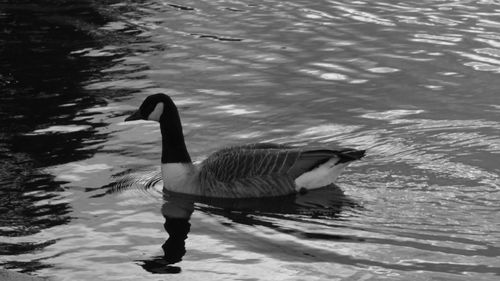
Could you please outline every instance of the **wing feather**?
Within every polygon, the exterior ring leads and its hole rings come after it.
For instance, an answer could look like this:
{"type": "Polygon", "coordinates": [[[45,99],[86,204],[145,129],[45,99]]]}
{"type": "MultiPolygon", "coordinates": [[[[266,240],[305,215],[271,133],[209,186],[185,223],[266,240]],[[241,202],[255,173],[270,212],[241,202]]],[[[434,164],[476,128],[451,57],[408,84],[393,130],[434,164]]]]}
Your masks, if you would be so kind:
{"type": "Polygon", "coordinates": [[[248,196],[254,193],[273,195],[283,194],[285,188],[289,192],[289,188],[293,188],[293,180],[302,174],[335,157],[341,162],[353,161],[364,156],[364,151],[349,149],[332,150],[321,148],[309,149],[297,148],[284,145],[268,143],[258,143],[223,149],[209,156],[200,166],[200,180],[206,191],[226,197],[230,194],[242,196],[248,196]],[[281,189],[277,185],[284,185],[281,189]]]}
{"type": "Polygon", "coordinates": [[[201,172],[203,177],[212,176],[217,180],[223,182],[228,182],[237,179],[274,174],[285,174],[287,170],[291,168],[302,152],[298,149],[290,148],[288,146],[271,144],[252,144],[236,147],[223,149],[209,156],[206,160],[201,163],[201,172]]]}

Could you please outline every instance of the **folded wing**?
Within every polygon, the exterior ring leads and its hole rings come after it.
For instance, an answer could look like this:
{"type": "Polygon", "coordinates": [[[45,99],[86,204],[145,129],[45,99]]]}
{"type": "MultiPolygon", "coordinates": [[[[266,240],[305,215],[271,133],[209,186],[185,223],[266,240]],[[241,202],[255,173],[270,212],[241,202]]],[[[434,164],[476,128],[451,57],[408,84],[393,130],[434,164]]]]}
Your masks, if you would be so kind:
{"type": "Polygon", "coordinates": [[[352,161],[361,158],[359,151],[351,149],[333,150],[318,148],[306,149],[277,144],[265,143],[254,144],[227,148],[214,153],[201,163],[200,178],[202,189],[208,192],[223,195],[231,193],[236,197],[250,196],[254,193],[265,194],[270,196],[288,194],[295,189],[294,180],[301,175],[334,158],[338,158],[339,163],[352,161]]]}

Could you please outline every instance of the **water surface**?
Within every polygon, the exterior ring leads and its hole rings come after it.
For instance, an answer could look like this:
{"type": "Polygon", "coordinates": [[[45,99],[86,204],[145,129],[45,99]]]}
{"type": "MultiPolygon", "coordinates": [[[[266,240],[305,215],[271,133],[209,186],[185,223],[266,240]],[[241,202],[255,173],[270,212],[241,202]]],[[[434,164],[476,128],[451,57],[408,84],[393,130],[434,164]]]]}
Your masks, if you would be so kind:
{"type": "Polygon", "coordinates": [[[64,280],[198,280],[305,280],[496,280],[500,274],[500,236],[499,203],[500,103],[498,97],[500,66],[499,1],[307,1],[120,1],[44,1],[36,2],[3,1],[0,5],[0,24],[4,32],[0,45],[0,126],[0,236],[0,263],[3,267],[64,280]],[[281,198],[279,202],[266,200],[209,200],[162,195],[161,184],[150,185],[160,159],[160,138],[158,125],[146,122],[131,125],[121,122],[147,95],[159,92],[171,95],[180,108],[187,145],[194,160],[201,160],[220,146],[269,141],[299,145],[348,146],[368,150],[368,157],[351,165],[333,188],[281,198]],[[120,192],[109,192],[124,177],[135,182],[120,192]]]}

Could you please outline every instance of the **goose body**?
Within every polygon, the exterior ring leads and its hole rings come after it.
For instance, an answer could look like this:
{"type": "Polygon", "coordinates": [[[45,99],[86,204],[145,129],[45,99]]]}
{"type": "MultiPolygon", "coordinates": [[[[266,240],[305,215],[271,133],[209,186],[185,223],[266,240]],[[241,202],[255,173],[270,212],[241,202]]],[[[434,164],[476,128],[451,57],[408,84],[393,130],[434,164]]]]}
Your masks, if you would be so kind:
{"type": "Polygon", "coordinates": [[[171,98],[163,94],[157,94],[147,97],[137,112],[130,116],[125,121],[141,119],[159,121],[162,135],[162,176],[165,190],[181,193],[211,197],[232,198],[245,198],[278,196],[290,194],[304,190],[319,188],[333,184],[337,178],[348,164],[363,157],[366,151],[346,148],[337,150],[321,148],[308,148],[269,143],[257,143],[231,147],[222,149],[210,155],[203,161],[197,165],[193,164],[185,145],[180,118],[176,107],[171,98]]]}

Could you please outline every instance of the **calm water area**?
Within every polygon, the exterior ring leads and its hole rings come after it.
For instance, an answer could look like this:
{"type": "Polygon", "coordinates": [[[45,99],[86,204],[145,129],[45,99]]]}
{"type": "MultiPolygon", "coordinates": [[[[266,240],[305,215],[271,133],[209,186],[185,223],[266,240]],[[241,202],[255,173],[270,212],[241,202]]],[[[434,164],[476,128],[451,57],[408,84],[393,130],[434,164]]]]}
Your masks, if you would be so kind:
{"type": "Polygon", "coordinates": [[[64,0],[17,1],[2,0],[0,4],[0,267],[61,280],[495,280],[500,280],[500,0],[349,1],[345,0],[209,0],[74,1],[64,0]],[[334,187],[272,200],[203,200],[162,194],[161,182],[153,180],[159,168],[162,138],[156,122],[122,122],[147,95],[161,92],[170,95],[179,106],[187,145],[193,159],[198,161],[223,146],[260,142],[367,149],[367,157],[349,166],[334,187]]]}

